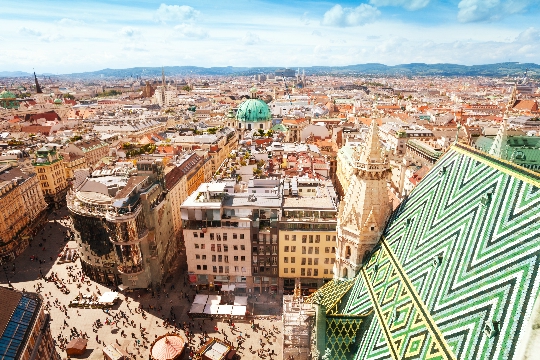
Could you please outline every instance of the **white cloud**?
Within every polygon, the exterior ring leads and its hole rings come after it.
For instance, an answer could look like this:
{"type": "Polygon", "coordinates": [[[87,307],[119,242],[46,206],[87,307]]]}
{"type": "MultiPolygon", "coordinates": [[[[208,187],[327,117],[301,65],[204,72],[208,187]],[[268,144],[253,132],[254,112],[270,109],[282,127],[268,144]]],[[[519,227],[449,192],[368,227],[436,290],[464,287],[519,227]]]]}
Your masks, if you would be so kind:
{"type": "Polygon", "coordinates": [[[196,18],[200,15],[200,12],[190,6],[184,5],[167,5],[162,3],[155,13],[155,18],[156,20],[164,23],[169,21],[176,22],[183,22],[192,20],[196,18]]]}
{"type": "Polygon", "coordinates": [[[516,41],[522,43],[534,43],[532,42],[540,43],[540,32],[539,30],[532,27],[531,27],[526,30],[522,32],[517,36],[516,41]]]}
{"type": "Polygon", "coordinates": [[[262,41],[260,37],[256,34],[248,31],[242,39],[243,44],[248,45],[254,45],[259,43],[262,41]]]}
{"type": "Polygon", "coordinates": [[[174,27],[174,28],[177,32],[179,34],[185,37],[192,38],[201,39],[209,37],[208,32],[204,29],[193,25],[187,24],[181,24],[174,27]]]}
{"type": "Polygon", "coordinates": [[[459,10],[457,18],[461,22],[467,23],[468,22],[495,21],[499,20],[505,16],[523,11],[529,4],[531,0],[461,0],[458,6],[459,10]]]}
{"type": "Polygon", "coordinates": [[[125,26],[127,27],[123,27],[120,31],[120,34],[123,36],[131,38],[136,37],[139,35],[140,35],[140,31],[137,29],[130,26],[125,26]]]}
{"type": "Polygon", "coordinates": [[[57,24],[64,26],[74,26],[82,24],[82,21],[70,19],[71,18],[63,18],[57,22],[59,23],[57,24]]]}
{"type": "Polygon", "coordinates": [[[42,35],[42,33],[41,32],[34,29],[25,27],[21,27],[18,31],[21,35],[32,36],[38,37],[42,35]]]}
{"type": "Polygon", "coordinates": [[[366,4],[362,4],[355,8],[343,8],[341,5],[337,4],[325,13],[322,21],[322,25],[344,27],[351,26],[360,26],[372,22],[380,15],[380,11],[376,7],[366,4]]]}
{"type": "Polygon", "coordinates": [[[403,7],[409,10],[417,10],[426,7],[430,2],[430,0],[370,0],[369,3],[373,5],[381,7],[382,6],[398,6],[403,7]]]}
{"type": "Polygon", "coordinates": [[[39,37],[39,40],[45,42],[55,42],[64,38],[62,36],[58,34],[46,34],[39,37]]]}

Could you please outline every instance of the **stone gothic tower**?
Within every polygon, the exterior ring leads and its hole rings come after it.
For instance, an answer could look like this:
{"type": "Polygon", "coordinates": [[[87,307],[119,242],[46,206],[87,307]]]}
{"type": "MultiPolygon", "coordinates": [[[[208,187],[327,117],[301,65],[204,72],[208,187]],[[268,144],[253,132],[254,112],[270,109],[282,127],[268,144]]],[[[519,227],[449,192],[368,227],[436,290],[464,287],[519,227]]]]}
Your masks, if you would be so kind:
{"type": "Polygon", "coordinates": [[[380,239],[386,223],[392,211],[392,206],[389,198],[387,184],[390,174],[390,168],[388,160],[382,152],[379,139],[377,122],[373,119],[364,146],[355,152],[353,165],[354,169],[350,184],[340,205],[337,223],[337,234],[336,259],[334,267],[334,277],[344,279],[354,278],[360,269],[364,256],[371,251],[380,239]]]}

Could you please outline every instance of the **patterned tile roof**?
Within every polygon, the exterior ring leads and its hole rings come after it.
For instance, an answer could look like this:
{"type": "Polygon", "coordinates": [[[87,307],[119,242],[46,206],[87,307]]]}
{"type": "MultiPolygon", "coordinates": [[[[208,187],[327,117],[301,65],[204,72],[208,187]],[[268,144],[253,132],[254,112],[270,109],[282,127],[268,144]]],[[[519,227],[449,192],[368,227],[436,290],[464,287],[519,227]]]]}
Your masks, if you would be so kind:
{"type": "MultiPolygon", "coordinates": [[[[530,317],[540,287],[540,242],[537,237],[540,232],[540,176],[507,162],[499,160],[464,146],[453,148],[443,156],[404,202],[395,210],[388,223],[383,238],[361,270],[347,294],[340,294],[341,303],[333,316],[361,315],[373,309],[374,319],[364,319],[353,344],[349,344],[350,359],[513,359],[520,335],[530,317]]],[[[332,349],[332,355],[339,359],[343,351],[335,348],[327,335],[327,348],[332,349]]],[[[329,299],[320,301],[332,303],[337,297],[323,287],[320,292],[327,291],[329,299]]]]}

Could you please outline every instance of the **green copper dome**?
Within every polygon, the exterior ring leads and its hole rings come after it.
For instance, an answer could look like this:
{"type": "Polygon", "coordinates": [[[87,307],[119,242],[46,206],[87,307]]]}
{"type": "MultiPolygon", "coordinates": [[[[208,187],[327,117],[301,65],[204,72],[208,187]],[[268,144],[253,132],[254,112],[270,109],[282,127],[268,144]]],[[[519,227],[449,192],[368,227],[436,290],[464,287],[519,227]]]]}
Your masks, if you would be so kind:
{"type": "Polygon", "coordinates": [[[5,91],[0,92],[0,98],[5,99],[15,99],[16,97],[14,93],[5,90],[5,91]]]}
{"type": "Polygon", "coordinates": [[[244,122],[257,122],[268,121],[272,119],[271,111],[267,104],[263,101],[259,99],[247,99],[239,106],[236,116],[236,120],[244,122]]]}

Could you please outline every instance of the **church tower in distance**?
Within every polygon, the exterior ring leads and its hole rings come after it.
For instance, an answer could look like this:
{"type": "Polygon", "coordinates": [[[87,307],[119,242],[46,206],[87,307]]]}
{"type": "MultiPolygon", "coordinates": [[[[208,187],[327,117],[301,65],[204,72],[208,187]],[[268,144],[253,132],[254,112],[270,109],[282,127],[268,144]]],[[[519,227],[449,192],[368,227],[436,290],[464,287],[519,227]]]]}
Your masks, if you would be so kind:
{"type": "Polygon", "coordinates": [[[340,202],[337,224],[337,239],[334,270],[334,279],[349,279],[354,278],[360,269],[363,258],[377,245],[392,211],[392,205],[389,197],[387,184],[391,172],[389,163],[381,148],[376,120],[373,119],[363,147],[357,149],[354,155],[354,172],[349,186],[345,193],[344,199],[340,202]]]}

